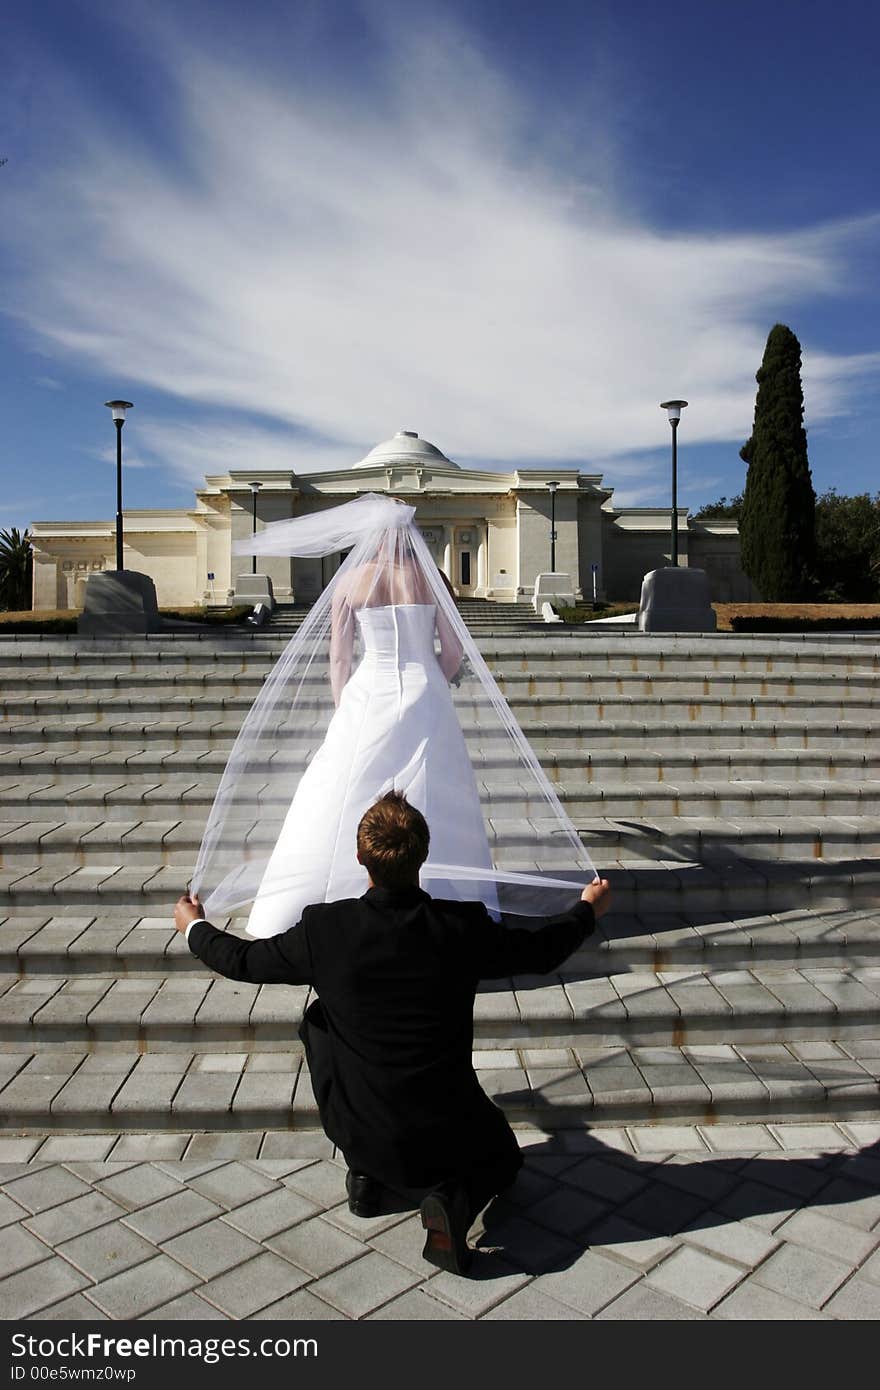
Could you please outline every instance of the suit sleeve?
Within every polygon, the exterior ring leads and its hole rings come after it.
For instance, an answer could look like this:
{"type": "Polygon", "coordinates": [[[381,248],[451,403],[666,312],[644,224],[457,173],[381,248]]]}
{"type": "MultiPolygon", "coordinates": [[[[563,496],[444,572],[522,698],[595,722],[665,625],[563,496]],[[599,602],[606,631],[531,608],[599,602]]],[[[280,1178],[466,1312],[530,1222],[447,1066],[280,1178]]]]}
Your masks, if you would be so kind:
{"type": "Polygon", "coordinates": [[[313,984],[313,967],[306,923],[308,908],[299,924],[285,932],[266,940],[246,941],[218,929],[208,922],[196,922],[189,934],[189,949],[212,970],[230,979],[254,983],[313,984]]]}
{"type": "Polygon", "coordinates": [[[476,945],[476,964],[479,979],[488,979],[524,974],[543,974],[555,970],[595,928],[595,918],[592,905],[579,900],[571,910],[548,919],[536,930],[509,928],[492,920],[487,912],[476,945]]]}

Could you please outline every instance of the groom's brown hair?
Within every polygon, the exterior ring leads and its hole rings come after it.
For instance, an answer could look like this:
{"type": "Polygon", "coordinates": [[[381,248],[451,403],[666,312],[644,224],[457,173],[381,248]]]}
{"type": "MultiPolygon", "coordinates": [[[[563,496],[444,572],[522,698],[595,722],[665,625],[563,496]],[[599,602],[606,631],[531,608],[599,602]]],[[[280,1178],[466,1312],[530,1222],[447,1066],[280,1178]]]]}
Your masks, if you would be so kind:
{"type": "Polygon", "coordinates": [[[358,860],[366,867],[373,883],[381,887],[396,888],[417,884],[419,870],[427,857],[430,837],[428,826],[421,812],[409,804],[401,792],[391,791],[380,797],[361,819],[357,833],[358,860]]]}

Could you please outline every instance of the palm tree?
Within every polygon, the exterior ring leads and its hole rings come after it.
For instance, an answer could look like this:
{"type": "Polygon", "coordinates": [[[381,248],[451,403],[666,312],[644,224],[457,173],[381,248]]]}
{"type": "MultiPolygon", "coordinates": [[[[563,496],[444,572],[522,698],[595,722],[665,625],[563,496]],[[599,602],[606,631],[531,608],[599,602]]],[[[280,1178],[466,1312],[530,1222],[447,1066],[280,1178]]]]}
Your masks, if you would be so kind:
{"type": "Polygon", "coordinates": [[[16,527],[0,530],[0,610],[13,611],[29,610],[32,605],[32,584],[33,554],[28,530],[21,533],[16,527]]]}

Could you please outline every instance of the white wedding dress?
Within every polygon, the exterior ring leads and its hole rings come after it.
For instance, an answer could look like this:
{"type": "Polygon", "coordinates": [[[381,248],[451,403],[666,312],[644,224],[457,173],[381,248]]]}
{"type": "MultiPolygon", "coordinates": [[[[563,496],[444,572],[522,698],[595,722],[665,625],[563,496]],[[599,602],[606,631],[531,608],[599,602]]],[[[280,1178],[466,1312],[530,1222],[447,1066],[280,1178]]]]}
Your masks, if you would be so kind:
{"type": "MultiPolygon", "coordinates": [[[[300,780],[252,907],[246,930],[255,937],[270,937],[296,925],[306,905],[360,896],[368,887],[367,871],[356,861],[356,831],[362,815],[384,791],[398,790],[425,815],[431,834],[430,861],[489,870],[492,861],[475,777],[448,684],[435,652],[436,607],[431,603],[402,603],[354,610],[364,655],[344,686],[324,740],[300,780]]],[[[450,886],[443,896],[470,896],[467,886],[450,886]]]]}

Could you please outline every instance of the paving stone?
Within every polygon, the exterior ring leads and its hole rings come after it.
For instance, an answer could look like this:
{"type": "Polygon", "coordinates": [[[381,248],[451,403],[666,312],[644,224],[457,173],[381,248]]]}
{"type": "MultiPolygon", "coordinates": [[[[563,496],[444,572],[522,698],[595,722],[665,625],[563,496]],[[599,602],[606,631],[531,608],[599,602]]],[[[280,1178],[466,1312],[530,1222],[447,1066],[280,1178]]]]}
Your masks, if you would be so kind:
{"type": "Polygon", "coordinates": [[[220,1321],[229,1320],[228,1316],[199,1297],[197,1292],[183,1294],[177,1298],[154,1309],[142,1316],[142,1320],[220,1321]]]}
{"type": "Polygon", "coordinates": [[[194,1117],[194,1128],[197,1124],[199,1115],[225,1114],[230,1111],[234,1093],[239,1081],[238,1073],[217,1072],[209,1073],[191,1071],[183,1079],[171,1102],[172,1115],[187,1115],[191,1113],[194,1117]]]}
{"type": "Polygon", "coordinates": [[[880,1285],[861,1279],[857,1275],[846,1283],[843,1287],[825,1306],[824,1311],[834,1317],[845,1319],[877,1320],[880,1316],[880,1285]]]}
{"type": "Polygon", "coordinates": [[[419,1321],[450,1320],[467,1321],[464,1315],[429,1295],[421,1288],[413,1288],[376,1311],[367,1315],[367,1320],[390,1320],[397,1321],[410,1320],[419,1321]]]}
{"type": "Polygon", "coordinates": [[[207,1280],[223,1273],[233,1267],[253,1258],[261,1253],[261,1245],[217,1217],[194,1228],[162,1242],[163,1248],[171,1257],[207,1280]]]}
{"type": "Polygon", "coordinates": [[[771,1145],[776,1148],[776,1142],[766,1126],[759,1124],[744,1124],[740,1125],[715,1125],[699,1126],[698,1131],[711,1150],[721,1153],[734,1153],[738,1152],[755,1153],[771,1145]]]}
{"type": "Polygon", "coordinates": [[[676,1242],[668,1236],[653,1236],[615,1213],[600,1221],[587,1232],[586,1238],[591,1249],[599,1253],[604,1253],[643,1271],[650,1269],[676,1248],[676,1242]]]}
{"type": "Polygon", "coordinates": [[[676,1234],[692,1223],[709,1205],[708,1200],[695,1194],[682,1190],[677,1190],[659,1183],[653,1184],[619,1207],[616,1214],[653,1235],[671,1235],[676,1234]]]}
{"type": "Polygon", "coordinates": [[[247,1318],[308,1282],[309,1275],[273,1253],[264,1252],[200,1287],[200,1295],[233,1318],[247,1318]]]}
{"type": "Polygon", "coordinates": [[[5,1227],[0,1245],[0,1280],[32,1265],[44,1261],[51,1252],[44,1243],[22,1226],[17,1224],[5,1227]]]}
{"type": "Polygon", "coordinates": [[[525,1214],[529,1221],[564,1235],[575,1236],[605,1214],[607,1207],[605,1202],[587,1196],[581,1191],[577,1193],[563,1187],[554,1191],[547,1196],[528,1206],[525,1214]]]}
{"type": "Polygon", "coordinates": [[[737,1320],[773,1320],[788,1321],[795,1320],[824,1319],[825,1314],[803,1303],[799,1303],[757,1283],[754,1278],[748,1278],[715,1307],[712,1314],[714,1318],[737,1320]]]}
{"type": "Polygon", "coordinates": [[[144,1207],[181,1190],[182,1184],[153,1164],[140,1164],[101,1181],[100,1186],[103,1192],[131,1211],[144,1207]]]}
{"type": "Polygon", "coordinates": [[[332,1155],[334,1146],[324,1134],[316,1131],[308,1132],[286,1132],[267,1133],[259,1151],[260,1160],[302,1157],[328,1157],[332,1155]]]}
{"type": "Polygon", "coordinates": [[[561,1303],[543,1293],[532,1284],[514,1293],[487,1313],[484,1320],[529,1320],[542,1321],[565,1320],[587,1320],[587,1315],[578,1311],[569,1305],[561,1303]]]}
{"type": "Polygon", "coordinates": [[[223,1209],[200,1194],[185,1188],[151,1205],[130,1213],[125,1218],[125,1224],[149,1240],[158,1245],[221,1215],[223,1209]]]}
{"type": "Polygon", "coordinates": [[[6,1194],[33,1214],[41,1212],[89,1192],[89,1185],[59,1166],[55,1165],[5,1184],[6,1194]]]}
{"type": "Polygon", "coordinates": [[[814,1308],[820,1308],[840,1286],[851,1272],[851,1266],[818,1252],[786,1243],[777,1251],[751,1276],[753,1281],[780,1294],[814,1308]]]}
{"type": "Polygon", "coordinates": [[[691,1162],[688,1155],[672,1155],[652,1176],[659,1183],[666,1184],[704,1199],[708,1203],[714,1204],[731,1191],[740,1180],[737,1171],[719,1162],[691,1162]]]}
{"type": "Polygon", "coordinates": [[[630,1131],[630,1137],[637,1152],[651,1156],[662,1153],[707,1152],[706,1146],[701,1137],[698,1128],[691,1126],[662,1125],[643,1129],[633,1127],[630,1131]]]}
{"type": "Polygon", "coordinates": [[[262,1113],[267,1110],[276,1113],[291,1109],[296,1074],[291,1072],[246,1072],[241,1078],[232,1101],[233,1114],[245,1116],[254,1112],[262,1113]]]}
{"type": "Polygon", "coordinates": [[[778,1236],[788,1242],[794,1242],[811,1250],[848,1262],[851,1267],[862,1262],[880,1243],[880,1231],[872,1233],[862,1231],[847,1223],[805,1209],[795,1213],[776,1231],[778,1236]]]}
{"type": "Polygon", "coordinates": [[[104,1278],[132,1267],[156,1255],[155,1247],[127,1228],[118,1220],[103,1224],[59,1245],[56,1252],[97,1282],[104,1278]]]}
{"type": "Polygon", "coordinates": [[[790,1196],[776,1189],[757,1182],[745,1181],[734,1188],[732,1192],[715,1204],[718,1211],[734,1220],[745,1220],[767,1231],[775,1231],[793,1212],[790,1196]]]}
{"type": "MultiPolygon", "coordinates": [[[[83,1116],[87,1124],[91,1124],[94,1115],[110,1115],[114,1098],[124,1084],[125,1076],[112,1072],[78,1071],[51,1100],[50,1110],[53,1115],[70,1117],[83,1116]]],[[[96,1149],[102,1144],[111,1146],[115,1136],[84,1136],[92,1139],[92,1147],[96,1149]]]]}
{"type": "Polygon", "coordinates": [[[597,1320],[663,1321],[668,1320],[702,1320],[705,1316],[701,1311],[642,1282],[626,1290],[596,1316],[597,1320]]]}
{"type": "Polygon", "coordinates": [[[344,1314],[314,1295],[307,1289],[303,1288],[251,1315],[252,1320],[281,1320],[295,1323],[322,1320],[346,1320],[344,1314]]]}
{"type": "Polygon", "coordinates": [[[53,1304],[50,1308],[31,1314],[31,1320],[47,1320],[65,1322],[96,1322],[108,1320],[106,1315],[99,1310],[81,1294],[75,1294],[68,1298],[63,1300],[59,1303],[53,1304]]]}
{"type": "Polygon", "coordinates": [[[289,1052],[258,1052],[249,1055],[246,1075],[269,1072],[297,1073],[302,1063],[302,1055],[289,1052]]]}
{"type": "MultiPolygon", "coordinates": [[[[319,1277],[364,1254],[366,1248],[363,1242],[320,1217],[314,1217],[266,1238],[266,1243],[270,1249],[296,1264],[312,1276],[319,1277]]],[[[381,1234],[372,1241],[377,1244],[381,1234]]],[[[394,1257],[393,1251],[388,1251],[394,1257]]]]}
{"type": "Polygon", "coordinates": [[[34,1137],[13,1137],[0,1135],[0,1182],[5,1181],[3,1174],[4,1167],[9,1164],[26,1163],[32,1158],[43,1141],[42,1136],[34,1137]]]}
{"type": "Polygon", "coordinates": [[[702,1218],[700,1223],[682,1232],[682,1238],[686,1243],[740,1264],[749,1269],[754,1268],[779,1246],[779,1241],[773,1236],[745,1222],[724,1222],[719,1220],[717,1224],[708,1224],[710,1215],[702,1218]]]}
{"type": "Polygon", "coordinates": [[[38,1236],[48,1245],[53,1247],[124,1215],[125,1209],[100,1192],[91,1189],[81,1196],[29,1218],[25,1223],[28,1229],[38,1236]]]}
{"type": "Polygon", "coordinates": [[[267,1193],[229,1212],[226,1219],[230,1224],[257,1240],[263,1240],[314,1216],[321,1210],[321,1206],[289,1187],[267,1193]]]}
{"type": "Polygon", "coordinates": [[[172,1100],[183,1079],[182,1070],[148,1070],[139,1064],[109,1102],[112,1115],[122,1117],[132,1114],[170,1114],[172,1100]]]}
{"type": "Polygon", "coordinates": [[[122,1320],[136,1319],[199,1284],[199,1278],[162,1253],[139,1264],[133,1268],[107,1279],[88,1291],[88,1297],[111,1318],[122,1320]]]}
{"type": "Polygon", "coordinates": [[[60,1257],[54,1256],[8,1277],[0,1281],[0,1318],[7,1320],[27,1318],[39,1310],[59,1303],[88,1284],[89,1280],[60,1257]]]}
{"type": "Polygon", "coordinates": [[[743,1278],[743,1270],[698,1250],[682,1246],[646,1275],[647,1282],[653,1287],[689,1303],[705,1313],[743,1278]]]}
{"type": "Polygon", "coordinates": [[[117,1138],[111,1155],[115,1159],[137,1161],[135,1162],[180,1159],[191,1139],[191,1135],[171,1134],[123,1134],[117,1138]]]}
{"type": "Polygon", "coordinates": [[[327,1207],[346,1199],[345,1178],[345,1168],[324,1159],[289,1175],[284,1180],[285,1186],[292,1188],[315,1203],[327,1207]]]}
{"type": "Polygon", "coordinates": [[[257,1197],[276,1190],[276,1183],[240,1162],[230,1162],[190,1179],[189,1185],[204,1196],[228,1209],[240,1207],[257,1197]]]}
{"type": "Polygon", "coordinates": [[[29,1216],[27,1209],[23,1207],[4,1194],[0,1193],[0,1228],[10,1225],[29,1216]]]}
{"type": "Polygon", "coordinates": [[[568,1268],[539,1277],[535,1282],[536,1290],[591,1317],[597,1313],[627,1287],[637,1282],[641,1276],[637,1271],[616,1260],[588,1250],[575,1259],[568,1268]]]}
{"type": "Polygon", "coordinates": [[[810,1211],[815,1214],[846,1223],[867,1231],[874,1229],[880,1222],[880,1193],[860,1182],[851,1182],[843,1178],[834,1179],[821,1189],[810,1205],[810,1211]]]}
{"type": "Polygon", "coordinates": [[[352,1263],[339,1268],[317,1280],[312,1287],[313,1292],[349,1317],[360,1318],[387,1302],[418,1282],[418,1276],[377,1251],[370,1251],[352,1263]]]}
{"type": "MultiPolygon", "coordinates": [[[[840,1127],[856,1146],[868,1146],[880,1143],[880,1123],[847,1121],[842,1123],[840,1127]]],[[[851,1044],[847,1042],[846,1046],[850,1048],[851,1044]]]]}
{"type": "Polygon", "coordinates": [[[256,1158],[264,1142],[262,1134],[226,1132],[195,1134],[186,1150],[186,1159],[203,1160],[211,1159],[232,1160],[242,1160],[256,1158]]]}
{"type": "Polygon", "coordinates": [[[833,1124],[772,1124],[768,1127],[783,1149],[788,1151],[797,1150],[842,1150],[848,1146],[848,1138],[833,1124]]]}
{"type": "Polygon", "coordinates": [[[503,1217],[497,1224],[493,1223],[479,1243],[482,1249],[488,1243],[512,1267],[534,1274],[566,1265],[582,1253],[582,1245],[543,1227],[528,1218],[517,1214],[503,1217]]]}

